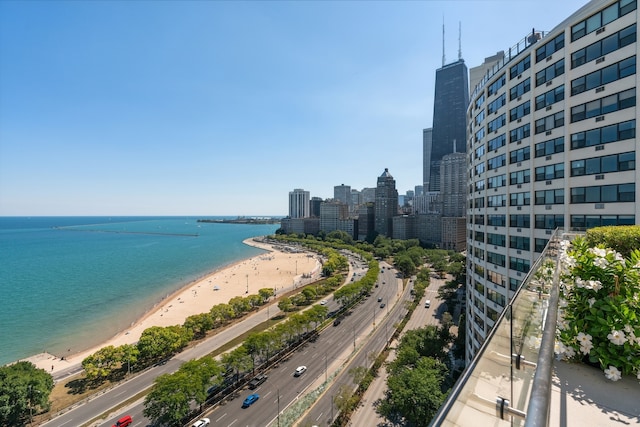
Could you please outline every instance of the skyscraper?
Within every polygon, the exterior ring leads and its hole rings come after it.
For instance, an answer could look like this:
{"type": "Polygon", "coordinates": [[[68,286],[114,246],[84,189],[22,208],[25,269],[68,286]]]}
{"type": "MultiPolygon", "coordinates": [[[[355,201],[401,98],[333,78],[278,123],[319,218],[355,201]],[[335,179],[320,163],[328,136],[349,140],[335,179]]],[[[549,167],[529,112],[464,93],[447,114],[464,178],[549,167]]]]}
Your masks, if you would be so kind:
{"type": "Polygon", "coordinates": [[[624,0],[604,0],[590,2],[548,33],[531,32],[510,50],[498,67],[493,67],[475,89],[468,110],[470,118],[468,148],[470,154],[467,221],[467,360],[476,353],[501,312],[517,291],[556,228],[584,229],[604,225],[627,225],[640,223],[637,162],[638,150],[636,131],[639,115],[636,100],[638,91],[637,58],[637,2],[624,0]]]}
{"type": "Polygon", "coordinates": [[[305,218],[310,216],[310,192],[302,189],[293,189],[295,191],[289,192],[289,218],[305,218]]]}
{"type": "Polygon", "coordinates": [[[334,199],[350,207],[352,203],[351,202],[352,198],[351,197],[351,187],[347,185],[342,184],[338,186],[334,186],[334,199]]]}
{"type": "Polygon", "coordinates": [[[398,214],[398,193],[396,189],[396,183],[386,167],[384,171],[377,179],[377,186],[375,192],[375,230],[378,234],[389,237],[392,237],[392,218],[398,214]]]}
{"type": "Polygon", "coordinates": [[[432,135],[434,129],[428,128],[423,130],[423,191],[429,191],[429,187],[431,166],[432,135]]]}
{"type": "MultiPolygon", "coordinates": [[[[469,101],[468,71],[463,59],[459,58],[456,62],[444,66],[436,71],[434,108],[429,175],[429,191],[440,191],[440,163],[443,156],[455,152],[466,153],[466,111],[469,101]]],[[[425,136],[426,129],[423,133],[423,141],[425,136]]]]}

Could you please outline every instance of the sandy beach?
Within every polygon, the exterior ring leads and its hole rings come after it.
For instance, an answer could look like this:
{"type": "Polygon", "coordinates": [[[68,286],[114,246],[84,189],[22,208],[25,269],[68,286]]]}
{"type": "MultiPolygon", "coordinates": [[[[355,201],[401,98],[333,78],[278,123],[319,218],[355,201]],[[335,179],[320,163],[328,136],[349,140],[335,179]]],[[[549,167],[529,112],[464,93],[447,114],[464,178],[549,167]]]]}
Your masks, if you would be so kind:
{"type": "Polygon", "coordinates": [[[24,359],[33,362],[36,366],[54,374],[81,363],[83,359],[103,347],[110,345],[116,346],[136,343],[144,330],[152,326],[182,325],[186,318],[192,315],[207,312],[216,304],[227,303],[232,297],[258,293],[260,288],[275,288],[276,293],[292,289],[301,283],[303,275],[318,276],[321,270],[321,265],[317,255],[310,252],[288,252],[276,246],[254,241],[253,238],[243,241],[246,244],[264,249],[268,252],[236,263],[219,270],[186,286],[164,300],[130,327],[100,345],[82,352],[55,355],[43,353],[24,359]]]}

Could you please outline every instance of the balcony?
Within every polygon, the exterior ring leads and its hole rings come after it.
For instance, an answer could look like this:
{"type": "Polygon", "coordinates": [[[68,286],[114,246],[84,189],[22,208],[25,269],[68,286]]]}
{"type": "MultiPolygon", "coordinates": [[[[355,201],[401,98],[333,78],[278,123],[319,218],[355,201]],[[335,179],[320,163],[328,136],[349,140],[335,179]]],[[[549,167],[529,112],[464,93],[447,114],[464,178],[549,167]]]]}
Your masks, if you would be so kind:
{"type": "Polygon", "coordinates": [[[577,235],[556,231],[550,238],[549,243],[524,279],[522,284],[489,333],[485,341],[452,390],[447,400],[430,424],[434,426],[574,426],[634,425],[640,423],[640,385],[636,377],[624,377],[616,382],[607,380],[601,370],[584,364],[556,361],[554,349],[559,287],[558,251],[561,240],[570,240],[577,235]]]}

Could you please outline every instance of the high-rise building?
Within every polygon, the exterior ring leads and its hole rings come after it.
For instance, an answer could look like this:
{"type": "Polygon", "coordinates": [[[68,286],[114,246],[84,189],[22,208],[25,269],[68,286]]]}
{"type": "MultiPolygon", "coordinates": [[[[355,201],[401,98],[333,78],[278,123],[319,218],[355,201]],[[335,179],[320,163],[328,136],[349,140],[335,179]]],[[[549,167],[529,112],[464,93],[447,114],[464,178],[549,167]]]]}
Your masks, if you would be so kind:
{"type": "Polygon", "coordinates": [[[444,156],[441,162],[441,170],[440,197],[442,201],[442,215],[446,217],[461,217],[466,216],[467,182],[466,178],[467,172],[467,167],[466,163],[467,157],[465,153],[453,153],[444,156]]]}
{"type": "Polygon", "coordinates": [[[348,215],[348,208],[346,204],[333,200],[321,203],[320,208],[320,230],[326,232],[336,231],[341,229],[339,224],[341,220],[347,219],[348,215]]]}
{"type": "Polygon", "coordinates": [[[423,185],[424,191],[429,191],[429,185],[431,169],[431,160],[432,142],[433,128],[423,129],[423,185]]]}
{"type": "Polygon", "coordinates": [[[295,189],[291,192],[289,192],[289,218],[305,218],[310,216],[310,192],[302,189],[295,189]]]}
{"type": "MultiPolygon", "coordinates": [[[[455,152],[466,153],[466,112],[469,100],[468,71],[463,59],[459,58],[456,62],[446,65],[436,71],[434,106],[432,138],[429,163],[429,191],[440,191],[440,162],[445,155],[455,152]]],[[[423,142],[426,138],[426,129],[423,133],[423,142]]]]}
{"type": "Polygon", "coordinates": [[[396,189],[396,183],[394,179],[386,167],[384,171],[377,179],[377,186],[375,190],[375,230],[378,234],[389,237],[392,237],[392,218],[398,214],[398,193],[396,189]]]}
{"type": "Polygon", "coordinates": [[[334,186],[334,199],[348,206],[351,204],[351,187],[347,185],[342,184],[338,186],[334,186]]]}
{"type": "Polygon", "coordinates": [[[638,224],[640,215],[637,203],[640,191],[636,169],[639,158],[636,138],[638,81],[636,66],[638,52],[637,35],[637,2],[628,0],[601,0],[590,2],[548,33],[531,32],[506,54],[499,67],[494,67],[474,90],[468,110],[470,132],[467,149],[470,155],[467,225],[467,361],[475,354],[506,304],[510,300],[557,227],[584,229],[596,226],[638,224]]]}

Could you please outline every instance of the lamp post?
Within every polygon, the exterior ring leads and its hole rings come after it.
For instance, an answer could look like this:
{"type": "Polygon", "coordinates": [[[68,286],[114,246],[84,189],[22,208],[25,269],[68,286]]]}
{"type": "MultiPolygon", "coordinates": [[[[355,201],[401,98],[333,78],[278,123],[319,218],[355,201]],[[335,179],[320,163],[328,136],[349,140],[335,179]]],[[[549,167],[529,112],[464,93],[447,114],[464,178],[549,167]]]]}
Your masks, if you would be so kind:
{"type": "Polygon", "coordinates": [[[246,294],[250,293],[249,292],[248,276],[248,273],[246,276],[246,294]]]}

